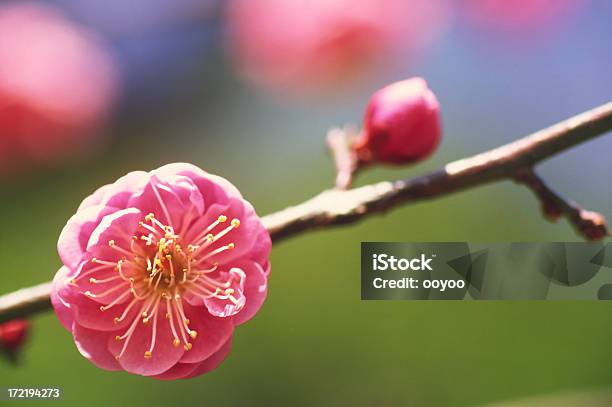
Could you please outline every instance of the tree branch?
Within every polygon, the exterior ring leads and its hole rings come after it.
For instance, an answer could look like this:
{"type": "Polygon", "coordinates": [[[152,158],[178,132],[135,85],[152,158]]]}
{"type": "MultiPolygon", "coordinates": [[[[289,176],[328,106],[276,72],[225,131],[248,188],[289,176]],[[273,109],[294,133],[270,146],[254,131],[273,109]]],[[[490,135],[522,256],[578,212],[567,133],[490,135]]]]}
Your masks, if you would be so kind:
{"type": "Polygon", "coordinates": [[[21,289],[12,293],[7,294],[0,297],[0,322],[4,322],[16,318],[26,317],[42,311],[45,311],[51,308],[50,296],[52,283],[47,282],[38,285],[21,289]]]}
{"type": "Polygon", "coordinates": [[[415,178],[388,182],[382,182],[345,191],[341,190],[328,190],[301,204],[267,216],[262,219],[275,241],[311,229],[353,222],[365,216],[385,211],[399,204],[406,204],[421,200],[434,198],[488,183],[505,179],[515,179],[518,174],[533,167],[540,162],[574,146],[598,136],[612,129],[612,101],[601,106],[566,120],[513,142],[489,151],[474,156],[449,163],[441,169],[415,178]]]}
{"type": "MultiPolygon", "coordinates": [[[[376,213],[382,213],[401,204],[409,204],[417,201],[444,196],[454,192],[501,180],[515,180],[529,187],[545,205],[552,202],[558,211],[572,222],[583,236],[590,239],[609,235],[603,216],[586,211],[564,200],[546,186],[533,172],[533,166],[558,153],[603,134],[612,129],[612,101],[601,106],[561,122],[511,143],[480,154],[453,162],[434,172],[411,179],[382,182],[348,190],[333,189],[325,191],[303,203],[263,217],[262,221],[275,242],[306,231],[354,222],[376,213]],[[600,235],[591,235],[593,230],[598,231],[600,235]]],[[[19,317],[25,317],[50,308],[49,293],[51,284],[45,283],[0,297],[0,322],[19,317]]]]}

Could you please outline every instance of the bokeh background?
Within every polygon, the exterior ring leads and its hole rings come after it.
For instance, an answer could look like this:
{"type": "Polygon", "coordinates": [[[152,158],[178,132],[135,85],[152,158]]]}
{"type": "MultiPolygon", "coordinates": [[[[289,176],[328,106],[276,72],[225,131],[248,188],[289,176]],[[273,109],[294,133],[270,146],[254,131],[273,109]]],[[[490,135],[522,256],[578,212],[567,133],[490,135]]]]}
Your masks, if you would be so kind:
{"type": "MultiPolygon", "coordinates": [[[[333,166],[323,146],[328,127],[350,123],[358,126],[370,94],[388,82],[422,75],[440,100],[444,129],[443,143],[429,161],[410,168],[382,168],[363,173],[357,184],[415,175],[461,157],[488,149],[608,101],[612,92],[612,5],[606,0],[341,1],[217,0],[55,0],[42,3],[0,2],[0,61],[14,61],[0,66],[0,285],[2,293],[51,279],[60,264],[55,247],[60,230],[85,196],[129,171],[154,168],[168,162],[187,161],[232,180],[262,215],[304,200],[333,184],[333,166]]],[[[0,362],[0,385],[62,387],[64,405],[341,405],[480,406],[495,402],[551,395],[555,406],[612,405],[605,389],[612,387],[612,304],[605,302],[492,302],[360,301],[360,241],[572,241],[578,238],[568,224],[545,222],[531,193],[509,181],[396,210],[350,227],[305,234],[274,246],[268,300],[256,318],[238,329],[230,357],[213,373],[186,381],[164,382],[98,369],[84,359],[52,313],[36,316],[18,365],[0,362]]],[[[611,137],[605,137],[580,146],[545,163],[540,170],[556,189],[612,220],[611,137]]]]}

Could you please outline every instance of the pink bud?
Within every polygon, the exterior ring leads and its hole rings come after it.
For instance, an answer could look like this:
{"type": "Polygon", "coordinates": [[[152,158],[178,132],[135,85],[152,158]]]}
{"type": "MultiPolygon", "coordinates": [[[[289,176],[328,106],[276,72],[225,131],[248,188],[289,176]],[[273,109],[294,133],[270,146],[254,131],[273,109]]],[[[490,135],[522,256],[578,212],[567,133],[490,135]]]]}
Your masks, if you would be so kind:
{"type": "Polygon", "coordinates": [[[357,140],[354,148],[361,162],[377,161],[392,164],[404,164],[422,160],[431,154],[438,145],[441,135],[441,127],[439,111],[439,104],[433,92],[428,88],[425,80],[417,77],[394,83],[374,93],[367,106],[364,122],[364,128],[357,140]]]}
{"type": "Polygon", "coordinates": [[[18,320],[16,319],[0,324],[0,347],[10,351],[17,351],[24,343],[27,337],[27,333],[29,328],[29,323],[24,320],[18,320]]]}

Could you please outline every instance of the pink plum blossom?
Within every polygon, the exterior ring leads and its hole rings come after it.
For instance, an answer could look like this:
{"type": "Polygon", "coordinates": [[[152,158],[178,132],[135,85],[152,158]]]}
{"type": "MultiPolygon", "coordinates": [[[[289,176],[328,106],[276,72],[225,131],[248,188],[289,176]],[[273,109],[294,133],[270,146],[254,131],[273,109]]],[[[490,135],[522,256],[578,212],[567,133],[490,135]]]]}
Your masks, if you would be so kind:
{"type": "Polygon", "coordinates": [[[367,163],[374,161],[392,164],[406,164],[422,160],[429,156],[438,146],[441,136],[440,108],[436,96],[428,87],[424,79],[416,77],[388,85],[374,93],[369,102],[366,110],[363,129],[356,141],[354,147],[360,162],[367,163]]]}
{"type": "Polygon", "coordinates": [[[57,249],[64,265],[54,279],[52,300],[57,316],[65,328],[71,332],[80,353],[98,367],[108,370],[124,370],[134,374],[164,379],[173,379],[194,377],[216,368],[229,353],[234,327],[252,319],[266,298],[271,238],[253,208],[233,185],[223,178],[210,174],[190,164],[177,163],[167,165],[150,172],[133,171],[112,184],[103,186],[83,201],[60,235],[57,249]]]}
{"type": "Polygon", "coordinates": [[[403,58],[405,54],[424,47],[446,27],[449,7],[444,0],[279,0],[235,0],[227,3],[228,43],[229,52],[239,73],[257,85],[277,91],[296,93],[310,93],[327,89],[336,89],[379,68],[387,68],[403,58]]]}
{"type": "Polygon", "coordinates": [[[88,146],[92,135],[106,119],[117,92],[118,76],[114,60],[101,40],[86,29],[66,19],[51,6],[33,2],[16,2],[0,4],[0,170],[7,171],[29,164],[62,159],[69,153],[88,146]]]}

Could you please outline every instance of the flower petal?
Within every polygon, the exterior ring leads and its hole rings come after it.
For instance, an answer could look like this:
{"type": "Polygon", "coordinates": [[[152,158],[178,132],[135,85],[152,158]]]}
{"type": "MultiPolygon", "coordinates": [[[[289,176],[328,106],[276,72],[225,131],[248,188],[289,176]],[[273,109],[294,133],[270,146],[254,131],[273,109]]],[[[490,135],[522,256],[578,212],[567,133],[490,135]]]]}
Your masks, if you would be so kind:
{"type": "Polygon", "coordinates": [[[246,303],[242,310],[233,317],[233,321],[236,326],[244,323],[251,319],[259,310],[266,298],[267,294],[267,277],[270,268],[269,264],[266,272],[260,265],[252,261],[241,261],[233,264],[233,266],[239,267],[246,273],[246,278],[244,288],[244,294],[246,299],[246,303]]]}
{"type": "Polygon", "coordinates": [[[73,311],[70,306],[71,305],[61,297],[61,290],[67,278],[69,270],[65,265],[58,270],[53,280],[51,295],[51,302],[54,308],[56,314],[60,322],[65,329],[72,332],[72,327],[74,320],[73,311]]]}
{"type": "Polygon", "coordinates": [[[179,362],[168,370],[158,375],[152,376],[151,377],[162,380],[172,380],[181,379],[187,376],[193,372],[198,368],[201,363],[181,363],[179,362]]]}
{"type": "Polygon", "coordinates": [[[219,224],[210,233],[216,235],[228,227],[233,219],[238,219],[240,223],[239,227],[233,229],[204,248],[200,249],[200,258],[217,249],[232,243],[234,248],[230,250],[225,250],[210,257],[206,260],[207,264],[219,263],[224,264],[243,257],[258,259],[268,258],[270,252],[271,242],[269,235],[251,205],[247,201],[233,200],[227,206],[219,205],[212,205],[208,207],[204,216],[192,225],[189,232],[185,235],[185,239],[194,245],[193,238],[199,234],[222,215],[227,217],[227,222],[219,224]]]}
{"type": "Polygon", "coordinates": [[[272,245],[271,237],[268,232],[260,222],[259,228],[257,226],[258,233],[253,245],[248,256],[249,259],[254,261],[260,264],[265,270],[270,271],[269,267],[263,267],[263,265],[266,265],[270,256],[272,245]]]}
{"type": "Polygon", "coordinates": [[[111,239],[117,247],[129,248],[131,244],[133,235],[138,227],[139,222],[143,219],[142,212],[135,208],[129,208],[117,211],[102,218],[100,222],[92,232],[86,248],[87,252],[93,256],[107,261],[116,262],[122,258],[123,254],[109,246],[111,239]]]}
{"type": "Polygon", "coordinates": [[[152,377],[162,380],[171,380],[192,378],[203,374],[213,370],[219,366],[231,351],[232,340],[231,336],[215,353],[205,360],[199,363],[179,363],[167,371],[159,375],[152,377]]]}
{"type": "Polygon", "coordinates": [[[241,194],[236,187],[224,178],[219,176],[208,173],[198,167],[188,163],[173,163],[161,167],[153,171],[156,174],[160,175],[173,174],[187,176],[195,183],[204,197],[209,201],[222,203],[226,201],[227,197],[242,198],[241,194]]]}
{"type": "Polygon", "coordinates": [[[113,371],[121,370],[121,367],[113,355],[109,352],[107,344],[110,338],[115,336],[115,333],[109,332],[102,332],[89,329],[75,323],[73,329],[73,333],[76,345],[80,353],[94,364],[103,369],[113,371]]]}
{"type": "Polygon", "coordinates": [[[218,318],[210,315],[205,307],[194,307],[184,304],[185,313],[190,322],[189,328],[197,333],[197,337],[192,340],[193,348],[188,352],[185,353],[179,362],[184,363],[195,363],[200,362],[208,358],[214,353],[219,350],[224,343],[232,336],[233,330],[233,324],[230,318],[218,318]]]}
{"type": "Polygon", "coordinates": [[[73,292],[72,296],[69,300],[70,308],[74,311],[73,315],[76,323],[88,328],[99,331],[114,331],[126,327],[133,319],[137,315],[138,309],[138,304],[130,308],[125,318],[118,322],[115,322],[115,318],[120,318],[129,304],[122,303],[102,312],[100,303],[88,298],[82,294],[73,292]]]}
{"type": "Polygon", "coordinates": [[[63,263],[72,269],[75,269],[82,258],[87,246],[87,243],[92,232],[97,226],[103,217],[112,213],[118,209],[100,205],[95,205],[79,211],[71,217],[62,231],[59,238],[57,247],[59,255],[63,263]]]}
{"type": "Polygon", "coordinates": [[[202,362],[195,370],[183,378],[185,379],[195,377],[211,371],[217,368],[226,358],[229,354],[231,350],[232,346],[232,338],[230,338],[221,348],[207,359],[202,362]]]}
{"type": "Polygon", "coordinates": [[[122,209],[126,208],[128,200],[134,195],[140,192],[145,185],[149,178],[149,173],[142,171],[133,171],[120,178],[116,182],[101,187],[83,201],[79,207],[79,211],[93,205],[99,205],[110,206],[122,209]]]}
{"type": "MultiPolygon", "coordinates": [[[[94,267],[102,267],[98,265],[90,262],[92,261],[86,261],[88,267],[82,269],[83,278],[75,277],[78,288],[83,293],[91,293],[90,299],[96,302],[100,305],[119,304],[124,303],[132,299],[131,286],[129,282],[122,280],[118,272],[115,268],[111,268],[97,271],[94,267]],[[93,274],[88,269],[95,271],[93,274]]],[[[126,270],[123,274],[130,276],[126,270]]]]}
{"type": "Polygon", "coordinates": [[[138,208],[145,214],[152,213],[163,223],[172,227],[179,235],[189,223],[201,216],[204,210],[204,201],[199,190],[188,177],[176,175],[166,175],[162,177],[154,174],[150,178],[149,182],[140,193],[133,196],[128,202],[128,206],[138,208]]]}
{"type": "Polygon", "coordinates": [[[90,195],[84,199],[78,207],[77,212],[85,209],[92,206],[100,205],[105,195],[113,189],[114,184],[107,184],[100,187],[90,195]]]}
{"type": "MultiPolygon", "coordinates": [[[[229,208],[229,204],[222,205],[215,203],[206,208],[206,213],[194,220],[184,232],[183,237],[188,244],[202,244],[206,235],[202,233],[222,215],[226,214],[229,208]]],[[[217,226],[218,230],[222,230],[220,226],[217,226]]]]}
{"type": "Polygon", "coordinates": [[[226,291],[221,293],[217,296],[204,299],[204,303],[209,312],[214,316],[224,318],[235,315],[241,311],[245,304],[246,300],[244,294],[244,287],[246,275],[240,268],[233,267],[227,272],[216,272],[208,274],[217,281],[226,281],[230,283],[226,290],[232,290],[232,292],[226,291]]]}
{"type": "MultiPolygon", "coordinates": [[[[162,373],[168,370],[178,362],[186,351],[182,346],[175,347],[173,344],[173,335],[169,323],[169,319],[163,318],[166,313],[166,308],[165,304],[161,303],[157,312],[157,321],[155,345],[150,359],[144,357],[145,351],[149,350],[151,344],[153,327],[154,325],[152,320],[146,325],[138,321],[135,329],[128,343],[126,350],[119,360],[119,364],[127,371],[131,373],[147,376],[154,376],[162,373]]],[[[109,342],[109,350],[114,355],[119,355],[124,344],[124,341],[117,341],[112,338],[109,342]]]]}

